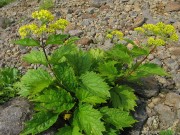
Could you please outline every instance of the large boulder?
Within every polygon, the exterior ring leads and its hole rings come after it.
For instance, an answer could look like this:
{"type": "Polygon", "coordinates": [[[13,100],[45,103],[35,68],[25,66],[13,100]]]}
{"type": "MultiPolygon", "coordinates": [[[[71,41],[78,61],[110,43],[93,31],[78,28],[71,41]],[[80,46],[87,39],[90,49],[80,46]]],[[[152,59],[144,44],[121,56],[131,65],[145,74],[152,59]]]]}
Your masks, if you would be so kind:
{"type": "Polygon", "coordinates": [[[1,106],[0,107],[0,135],[19,135],[22,130],[24,126],[24,122],[28,119],[31,113],[30,109],[30,105],[27,100],[26,100],[22,98],[15,98],[1,106]]]}

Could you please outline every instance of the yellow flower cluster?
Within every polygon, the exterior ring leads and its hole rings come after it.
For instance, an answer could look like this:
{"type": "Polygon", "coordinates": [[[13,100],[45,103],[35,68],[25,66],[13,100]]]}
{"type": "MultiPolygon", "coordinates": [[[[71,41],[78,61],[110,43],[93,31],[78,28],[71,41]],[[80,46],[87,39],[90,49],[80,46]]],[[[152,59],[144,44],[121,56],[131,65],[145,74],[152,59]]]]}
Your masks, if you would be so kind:
{"type": "Polygon", "coordinates": [[[124,35],[121,31],[115,30],[111,32],[106,35],[107,38],[112,39],[114,37],[112,36],[117,36],[117,39],[118,37],[121,41],[122,40],[124,35]]]}
{"type": "Polygon", "coordinates": [[[154,25],[155,24],[145,24],[141,27],[138,27],[134,29],[135,31],[143,33],[146,35],[148,35],[156,37],[158,39],[154,39],[154,42],[150,36],[149,43],[155,42],[153,43],[160,44],[164,44],[165,41],[178,41],[178,37],[179,38],[174,27],[175,26],[173,26],[169,24],[167,25],[161,22],[158,23],[154,25]]]}
{"type": "Polygon", "coordinates": [[[37,19],[43,21],[53,21],[54,19],[54,15],[53,17],[52,13],[47,10],[39,10],[41,11],[36,11],[32,13],[32,18],[37,19]]]}
{"type": "Polygon", "coordinates": [[[18,29],[20,30],[18,31],[21,37],[24,38],[29,35],[32,33],[30,32],[35,32],[37,29],[38,28],[36,24],[30,24],[22,26],[18,29]]]}
{"type": "Polygon", "coordinates": [[[154,39],[153,37],[149,37],[147,42],[149,46],[150,45],[161,46],[165,45],[165,41],[161,39],[154,39]]]}
{"type": "Polygon", "coordinates": [[[69,23],[67,20],[63,19],[60,19],[58,20],[54,23],[49,25],[49,29],[50,27],[49,31],[62,30],[64,30],[66,28],[69,23]]]}
{"type": "Polygon", "coordinates": [[[53,23],[49,23],[50,20],[51,22],[54,18],[54,17],[49,11],[45,10],[39,10],[41,11],[36,11],[32,13],[32,17],[37,19],[43,22],[41,24],[40,26],[35,24],[31,24],[25,25],[19,28],[19,33],[21,37],[21,38],[25,38],[26,37],[31,35],[29,34],[33,34],[37,36],[42,35],[44,33],[54,33],[57,31],[55,30],[60,30],[64,31],[64,30],[67,26],[69,23],[68,21],[64,19],[60,19],[56,21],[53,23]]]}

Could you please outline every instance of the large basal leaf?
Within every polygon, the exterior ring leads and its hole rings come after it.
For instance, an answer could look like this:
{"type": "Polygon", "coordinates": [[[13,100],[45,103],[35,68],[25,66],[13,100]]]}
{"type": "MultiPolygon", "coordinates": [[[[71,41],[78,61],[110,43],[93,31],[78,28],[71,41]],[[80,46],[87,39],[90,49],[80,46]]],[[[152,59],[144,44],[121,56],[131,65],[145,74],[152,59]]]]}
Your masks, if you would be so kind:
{"type": "Polygon", "coordinates": [[[107,52],[108,56],[114,60],[119,60],[120,62],[130,64],[133,60],[128,49],[127,48],[127,47],[121,44],[118,44],[116,45],[111,49],[107,52]]]}
{"type": "Polygon", "coordinates": [[[64,56],[68,54],[70,54],[75,51],[77,51],[77,47],[75,45],[69,44],[70,45],[65,45],[61,46],[56,50],[52,53],[50,61],[52,64],[58,64],[63,57],[64,56]]]}
{"type": "Polygon", "coordinates": [[[63,34],[56,34],[58,35],[54,34],[52,35],[50,35],[47,40],[46,43],[46,45],[51,44],[59,44],[57,45],[62,44],[63,44],[65,40],[69,37],[69,35],[63,34]]]}
{"type": "Polygon", "coordinates": [[[78,84],[73,68],[69,66],[65,63],[61,63],[59,64],[56,66],[55,66],[54,70],[56,75],[57,75],[59,82],[60,80],[62,84],[69,90],[73,92],[76,92],[74,91],[75,89],[78,85],[78,84]]]}
{"type": "Polygon", "coordinates": [[[110,61],[106,62],[99,64],[99,68],[98,66],[99,72],[100,72],[102,76],[107,76],[109,80],[114,80],[115,78],[118,74],[118,72],[115,66],[115,64],[118,62],[114,61],[110,61]]]}
{"type": "Polygon", "coordinates": [[[130,116],[129,112],[123,111],[120,109],[113,108],[103,107],[104,108],[100,109],[100,111],[103,115],[103,119],[106,120],[104,121],[113,125],[118,129],[124,130],[123,129],[123,128],[130,127],[137,121],[135,120],[134,120],[132,116],[130,116]]]}
{"type": "Polygon", "coordinates": [[[54,135],[83,135],[83,134],[79,132],[79,127],[75,126],[76,127],[65,126],[67,127],[60,128],[59,131],[54,135]]]}
{"type": "Polygon", "coordinates": [[[23,60],[29,63],[38,64],[40,64],[47,65],[47,61],[45,57],[45,54],[41,51],[31,51],[30,53],[23,56],[23,60]]]}
{"type": "Polygon", "coordinates": [[[71,93],[69,93],[63,89],[60,88],[56,90],[50,89],[45,90],[44,93],[34,98],[33,97],[33,101],[37,102],[40,104],[37,106],[42,107],[38,109],[46,109],[50,111],[52,111],[56,113],[60,113],[64,111],[69,111],[74,105],[73,99],[70,94],[71,93]]]}
{"type": "Polygon", "coordinates": [[[31,38],[23,38],[25,39],[20,39],[13,42],[13,43],[24,46],[39,46],[40,45],[39,41],[35,40],[31,38]]]}
{"type": "Polygon", "coordinates": [[[110,88],[106,83],[101,77],[101,76],[93,72],[87,72],[80,77],[80,78],[82,81],[82,85],[87,89],[83,89],[86,91],[86,90],[93,94],[94,95],[98,95],[96,96],[100,97],[104,99],[108,99],[106,98],[110,97],[110,93],[109,92],[110,88]]]}
{"type": "Polygon", "coordinates": [[[111,96],[111,100],[113,107],[118,108],[122,110],[128,111],[130,110],[134,110],[134,108],[136,105],[136,101],[137,99],[135,95],[133,90],[130,87],[122,85],[121,86],[117,86],[112,89],[111,90],[110,92],[111,96]]]}
{"type": "Polygon", "coordinates": [[[46,130],[50,127],[57,121],[59,114],[55,114],[50,112],[40,112],[36,113],[33,117],[33,119],[27,122],[25,128],[21,134],[20,135],[38,134],[39,133],[46,130]]]}
{"type": "Polygon", "coordinates": [[[92,64],[92,59],[90,54],[86,52],[81,51],[74,53],[75,54],[67,55],[66,57],[68,61],[73,68],[75,72],[75,74],[79,76],[89,70],[92,64]]]}
{"type": "Polygon", "coordinates": [[[30,96],[38,93],[42,91],[43,89],[48,87],[53,81],[52,77],[50,76],[48,72],[43,70],[44,69],[36,69],[38,70],[32,69],[34,70],[28,70],[26,74],[21,78],[21,81],[19,85],[22,86],[21,89],[21,91],[19,92],[21,96],[28,96],[28,95],[30,96]]]}
{"type": "Polygon", "coordinates": [[[81,102],[89,103],[94,105],[100,103],[106,103],[106,100],[102,98],[97,95],[95,95],[89,91],[85,88],[80,88],[76,90],[76,95],[80,101],[81,102]]]}
{"type": "Polygon", "coordinates": [[[150,76],[154,75],[158,75],[163,76],[168,75],[166,71],[162,68],[156,64],[152,63],[146,63],[141,65],[140,65],[127,79],[130,80],[137,80],[141,78],[150,76]]]}
{"type": "Polygon", "coordinates": [[[73,123],[74,125],[79,127],[81,129],[79,130],[83,130],[87,135],[103,135],[103,133],[101,132],[105,131],[105,128],[102,121],[101,120],[102,115],[101,114],[98,110],[94,109],[91,105],[87,104],[83,104],[85,105],[79,105],[79,107],[75,112],[74,118],[73,119],[73,123]]]}

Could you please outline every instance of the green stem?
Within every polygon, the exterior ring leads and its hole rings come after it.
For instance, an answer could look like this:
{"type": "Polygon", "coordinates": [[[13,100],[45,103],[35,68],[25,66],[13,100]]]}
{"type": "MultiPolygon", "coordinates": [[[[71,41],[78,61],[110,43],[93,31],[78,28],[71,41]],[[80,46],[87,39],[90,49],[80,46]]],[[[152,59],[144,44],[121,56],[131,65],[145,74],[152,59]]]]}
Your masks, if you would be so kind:
{"type": "Polygon", "coordinates": [[[156,47],[155,45],[151,50],[140,62],[136,63],[134,67],[132,69],[126,76],[127,77],[131,75],[140,65],[144,62],[151,53],[155,51],[156,47]]]}
{"type": "Polygon", "coordinates": [[[129,71],[126,75],[122,77],[117,79],[116,82],[116,84],[118,84],[123,80],[126,78],[128,78],[140,65],[146,60],[149,55],[155,51],[156,47],[155,45],[151,50],[141,61],[136,63],[134,66],[133,68],[132,66],[132,70],[129,71]]]}
{"type": "Polygon", "coordinates": [[[65,89],[68,91],[70,90],[67,90],[67,88],[61,83],[59,82],[61,82],[55,73],[50,63],[49,62],[48,56],[45,49],[45,45],[43,41],[43,36],[41,42],[42,45],[41,46],[43,50],[43,52],[44,54],[49,68],[55,77],[58,81],[58,83],[60,86],[61,87],[65,89]]]}

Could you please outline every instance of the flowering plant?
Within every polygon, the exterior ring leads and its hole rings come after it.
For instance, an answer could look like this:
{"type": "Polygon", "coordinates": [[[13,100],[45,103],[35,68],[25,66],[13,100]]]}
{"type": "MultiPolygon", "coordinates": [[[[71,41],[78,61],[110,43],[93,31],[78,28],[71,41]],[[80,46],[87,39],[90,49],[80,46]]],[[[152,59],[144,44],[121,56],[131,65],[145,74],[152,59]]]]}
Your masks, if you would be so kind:
{"type": "MultiPolygon", "coordinates": [[[[87,51],[77,48],[75,41],[79,39],[76,37],[68,37],[70,36],[62,33],[68,24],[66,20],[62,19],[52,22],[54,19],[53,15],[48,10],[41,10],[39,11],[35,11],[32,15],[33,18],[40,21],[38,24],[33,24],[22,26],[19,30],[22,39],[15,41],[16,44],[27,46],[37,46],[43,50],[32,51],[24,56],[23,59],[27,62],[34,64],[41,64],[45,66],[45,68],[31,69],[21,78],[19,83],[16,85],[19,89],[19,95],[26,97],[33,102],[35,113],[32,119],[27,122],[24,130],[20,135],[35,134],[43,132],[55,124],[59,125],[59,129],[56,135],[62,135],[66,134],[71,135],[91,135],[89,134],[95,135],[110,134],[115,135],[120,133],[123,128],[130,127],[137,121],[131,116],[130,111],[134,111],[137,99],[132,88],[127,85],[129,81],[137,82],[140,78],[152,75],[168,75],[165,71],[156,65],[151,63],[142,64],[142,62],[134,63],[134,59],[140,56],[145,56],[145,59],[151,51],[148,50],[141,47],[136,46],[134,42],[130,40],[125,40],[129,43],[131,43],[135,46],[130,50],[123,44],[117,44],[108,51],[97,49],[91,49],[87,51]],[[51,44],[60,45],[58,49],[49,54],[46,51],[46,46],[51,44]],[[60,29],[60,35],[58,32],[60,29]]],[[[123,36],[122,32],[115,30],[107,35],[108,38],[113,38],[115,36],[122,40],[123,36]]]]}

